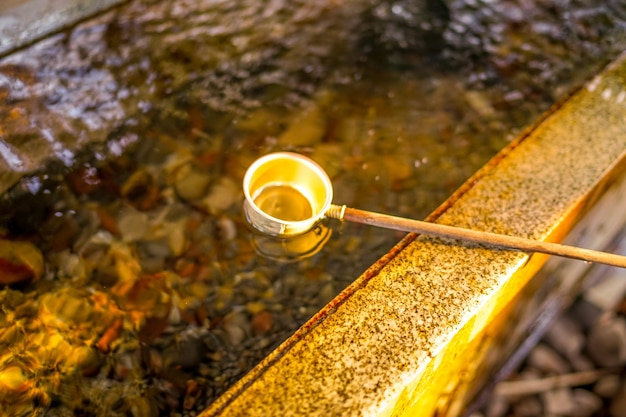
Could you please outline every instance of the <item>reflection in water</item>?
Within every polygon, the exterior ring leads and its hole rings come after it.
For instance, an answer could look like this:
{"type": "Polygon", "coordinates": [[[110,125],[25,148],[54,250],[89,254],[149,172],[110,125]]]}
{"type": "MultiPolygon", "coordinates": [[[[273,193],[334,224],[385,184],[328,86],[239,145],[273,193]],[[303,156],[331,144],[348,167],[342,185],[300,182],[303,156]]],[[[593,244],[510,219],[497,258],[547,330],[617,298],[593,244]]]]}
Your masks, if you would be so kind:
{"type": "Polygon", "coordinates": [[[282,262],[296,262],[311,257],[320,251],[332,235],[332,230],[328,227],[320,223],[311,230],[303,234],[286,238],[273,237],[256,233],[252,233],[250,237],[253,246],[260,255],[270,259],[282,262]]]}

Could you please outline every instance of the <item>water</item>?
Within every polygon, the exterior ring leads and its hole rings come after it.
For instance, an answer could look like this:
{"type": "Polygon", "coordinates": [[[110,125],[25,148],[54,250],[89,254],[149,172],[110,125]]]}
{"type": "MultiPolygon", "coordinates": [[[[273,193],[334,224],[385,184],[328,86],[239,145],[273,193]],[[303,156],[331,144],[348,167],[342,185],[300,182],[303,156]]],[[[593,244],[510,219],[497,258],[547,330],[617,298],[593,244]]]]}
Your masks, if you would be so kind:
{"type": "MultiPolygon", "coordinates": [[[[252,161],[271,151],[291,150],[313,157],[331,176],[336,204],[422,219],[524,127],[624,48],[626,12],[620,1],[557,2],[487,1],[292,2],[147,0],[135,2],[0,60],[0,117],[3,147],[15,168],[3,167],[4,189],[19,175],[27,176],[0,200],[0,218],[4,239],[32,241],[45,258],[45,272],[40,279],[0,290],[0,359],[0,373],[19,377],[17,392],[0,393],[0,404],[14,415],[177,415],[202,410],[401,238],[403,233],[329,221],[311,249],[309,240],[288,243],[307,253],[324,246],[312,257],[286,265],[256,254],[254,239],[241,214],[243,174],[252,161]],[[58,155],[42,172],[35,171],[49,154],[58,155]]],[[[287,243],[279,241],[270,259],[287,243]]]]}
{"type": "Polygon", "coordinates": [[[270,185],[262,188],[256,197],[254,197],[254,203],[265,213],[277,219],[284,221],[301,221],[309,219],[313,216],[313,211],[311,203],[305,195],[294,187],[282,185],[270,185]]]}

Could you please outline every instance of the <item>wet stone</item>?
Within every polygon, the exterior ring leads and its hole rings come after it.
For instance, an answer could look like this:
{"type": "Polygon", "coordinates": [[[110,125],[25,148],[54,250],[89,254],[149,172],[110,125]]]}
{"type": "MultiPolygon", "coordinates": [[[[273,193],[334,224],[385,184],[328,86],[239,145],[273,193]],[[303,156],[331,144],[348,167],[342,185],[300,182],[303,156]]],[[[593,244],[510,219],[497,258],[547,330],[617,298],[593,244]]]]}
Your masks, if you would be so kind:
{"type": "Polygon", "coordinates": [[[200,170],[192,165],[188,164],[179,168],[174,175],[174,187],[179,197],[184,200],[198,200],[205,196],[208,192],[208,189],[212,179],[209,173],[200,170]]]}
{"type": "Polygon", "coordinates": [[[198,337],[190,336],[181,342],[178,347],[178,363],[184,368],[188,369],[193,368],[199,365],[203,359],[205,351],[205,347],[202,340],[198,337]]]}
{"type": "Polygon", "coordinates": [[[246,337],[246,332],[241,326],[231,322],[228,322],[224,327],[225,332],[227,339],[226,339],[229,344],[233,346],[238,346],[243,342],[246,337]]]}
{"type": "MultiPolygon", "coordinates": [[[[620,41],[621,3],[592,7],[586,2],[554,2],[384,1],[374,7],[370,2],[274,2],[270,14],[265,3],[248,0],[231,2],[134,1],[0,60],[0,117],[3,141],[20,159],[12,172],[0,171],[0,190],[41,162],[41,156],[56,158],[59,162],[19,183],[0,201],[0,227],[7,241],[29,241],[41,254],[21,259],[32,275],[0,291],[0,304],[12,317],[0,315],[0,370],[20,366],[1,375],[0,382],[26,390],[12,405],[11,415],[190,416],[199,413],[390,248],[404,234],[348,225],[337,226],[328,244],[312,257],[286,264],[257,255],[241,210],[241,180],[248,165],[262,154],[287,149],[313,156],[332,176],[336,197],[350,206],[423,219],[480,166],[556,100],[595,72],[594,65],[624,49],[620,41]],[[24,363],[1,353],[15,345],[24,346],[24,363]],[[576,12],[588,17],[562,29],[576,12]],[[595,32],[592,21],[607,25],[604,33],[595,32]],[[25,146],[38,155],[30,160],[23,158],[25,146]]],[[[509,405],[506,398],[489,415],[504,415],[509,405]]],[[[574,352],[556,348],[576,369],[574,352]]]]}
{"type": "Polygon", "coordinates": [[[86,293],[82,293],[78,291],[67,290],[62,292],[46,294],[42,297],[41,302],[42,309],[40,315],[41,319],[47,324],[53,327],[62,328],[81,326],[81,324],[88,323],[92,317],[93,313],[92,305],[86,293]]]}
{"type": "Polygon", "coordinates": [[[66,177],[67,182],[72,191],[80,195],[93,193],[99,190],[102,185],[102,175],[98,168],[93,166],[83,166],[73,171],[69,174],[66,177]]]}
{"type": "Polygon", "coordinates": [[[230,178],[225,177],[217,180],[213,187],[210,190],[207,197],[203,199],[202,204],[211,214],[218,214],[227,210],[237,201],[241,195],[240,187],[230,178]]]}
{"type": "Polygon", "coordinates": [[[0,384],[7,397],[18,395],[24,392],[28,389],[28,380],[22,369],[17,366],[8,366],[3,369],[0,369],[0,384]]]}
{"type": "Polygon", "coordinates": [[[41,277],[44,271],[44,261],[41,253],[39,249],[31,243],[27,242],[0,240],[0,284],[8,285],[9,284],[15,284],[27,281],[36,281],[41,277]]]}
{"type": "Polygon", "coordinates": [[[273,314],[268,311],[264,311],[256,314],[253,316],[251,324],[252,328],[255,334],[264,334],[268,333],[271,329],[273,325],[274,321],[273,314]]]}
{"type": "Polygon", "coordinates": [[[138,170],[133,173],[121,187],[121,195],[126,199],[137,209],[141,211],[146,211],[154,208],[158,205],[159,190],[153,176],[147,170],[138,170]]]}
{"type": "Polygon", "coordinates": [[[149,225],[149,220],[147,215],[132,208],[127,208],[120,213],[117,220],[117,224],[123,240],[127,242],[135,241],[141,239],[147,232],[149,225]]]}
{"type": "Polygon", "coordinates": [[[319,297],[321,302],[326,303],[332,300],[336,294],[336,292],[334,286],[332,282],[329,282],[322,287],[319,293],[319,297]]]}

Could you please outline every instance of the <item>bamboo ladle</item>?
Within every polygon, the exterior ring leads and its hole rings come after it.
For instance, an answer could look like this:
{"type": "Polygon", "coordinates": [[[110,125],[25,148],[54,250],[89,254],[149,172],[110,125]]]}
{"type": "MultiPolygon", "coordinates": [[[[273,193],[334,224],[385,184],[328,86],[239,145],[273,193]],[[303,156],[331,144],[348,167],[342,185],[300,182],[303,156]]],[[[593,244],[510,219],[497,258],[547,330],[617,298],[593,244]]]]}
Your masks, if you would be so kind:
{"type": "Polygon", "coordinates": [[[326,217],[390,229],[474,242],[511,250],[516,250],[529,253],[535,252],[626,268],[626,256],[542,241],[451,226],[404,218],[332,204],[332,185],[328,176],[322,168],[312,160],[302,155],[289,152],[279,152],[266,155],[254,161],[245,174],[243,185],[245,198],[244,205],[244,212],[249,223],[263,234],[284,238],[300,235],[314,228],[319,221],[326,217]]]}

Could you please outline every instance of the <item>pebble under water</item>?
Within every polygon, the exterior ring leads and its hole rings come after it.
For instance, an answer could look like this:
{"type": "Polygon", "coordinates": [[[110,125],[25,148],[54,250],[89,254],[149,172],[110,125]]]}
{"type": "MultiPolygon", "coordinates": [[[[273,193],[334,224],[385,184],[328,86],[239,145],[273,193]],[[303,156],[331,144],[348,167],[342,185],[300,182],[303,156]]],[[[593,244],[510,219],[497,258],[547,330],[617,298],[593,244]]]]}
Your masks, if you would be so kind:
{"type": "Polygon", "coordinates": [[[329,172],[338,204],[420,219],[437,207],[476,170],[560,98],[594,74],[626,46],[626,6],[620,1],[527,1],[499,0],[305,2],[135,0],[0,60],[0,153],[6,162],[0,218],[0,416],[191,416],[201,411],[388,250],[404,234],[352,224],[329,224],[333,234],[317,255],[294,262],[279,262],[257,254],[242,213],[242,175],[253,160],[269,152],[287,150],[310,156],[329,172]]]}

